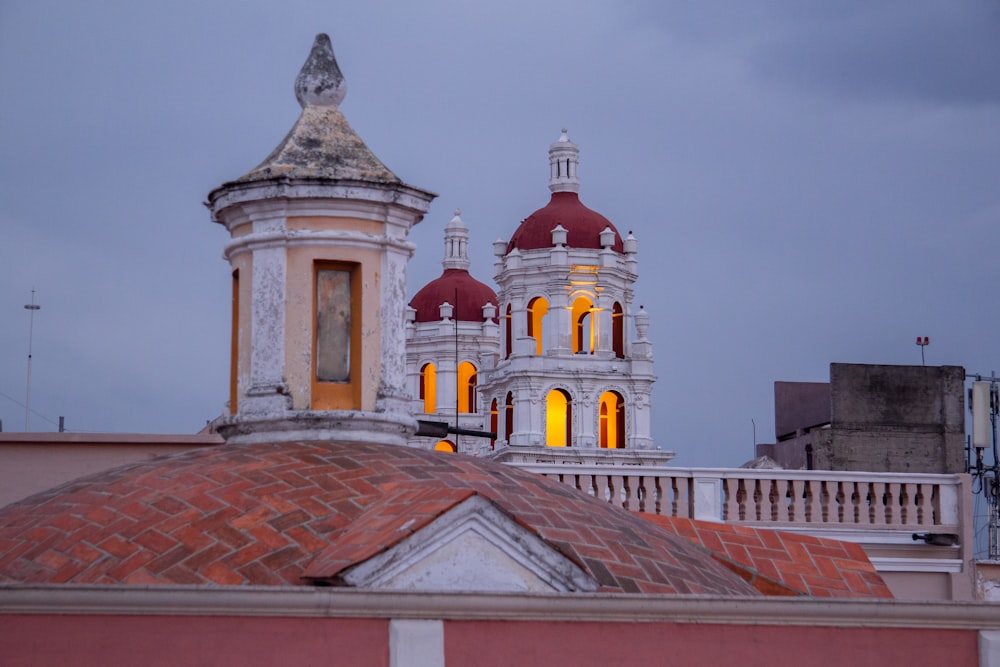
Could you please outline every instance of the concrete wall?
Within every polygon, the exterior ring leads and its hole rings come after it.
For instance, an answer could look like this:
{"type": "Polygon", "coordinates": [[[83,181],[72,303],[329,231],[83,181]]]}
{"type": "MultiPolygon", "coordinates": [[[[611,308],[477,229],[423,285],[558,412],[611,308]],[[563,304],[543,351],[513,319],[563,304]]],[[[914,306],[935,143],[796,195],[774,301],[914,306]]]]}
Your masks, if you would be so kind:
{"type": "Polygon", "coordinates": [[[964,473],[965,408],[964,395],[965,370],[956,366],[933,367],[842,364],[833,363],[831,367],[831,426],[828,443],[818,443],[814,448],[815,469],[942,473],[964,473]]]}
{"type": "Polygon", "coordinates": [[[224,443],[222,438],[214,434],[175,435],[48,433],[0,433],[0,507],[74,479],[124,465],[206,446],[218,446],[224,443]]]}
{"type": "Polygon", "coordinates": [[[766,454],[787,469],[807,468],[806,445],[813,445],[813,469],[913,473],[959,473],[965,471],[965,370],[956,366],[928,367],[832,363],[830,369],[830,383],[775,383],[776,444],[758,447],[758,454],[766,454]],[[815,428],[823,423],[824,413],[830,427],[815,428]]]}
{"type": "Polygon", "coordinates": [[[785,382],[779,381],[774,383],[775,429],[776,439],[780,441],[787,436],[830,422],[831,410],[830,402],[831,394],[830,383],[800,382],[785,382]]]}

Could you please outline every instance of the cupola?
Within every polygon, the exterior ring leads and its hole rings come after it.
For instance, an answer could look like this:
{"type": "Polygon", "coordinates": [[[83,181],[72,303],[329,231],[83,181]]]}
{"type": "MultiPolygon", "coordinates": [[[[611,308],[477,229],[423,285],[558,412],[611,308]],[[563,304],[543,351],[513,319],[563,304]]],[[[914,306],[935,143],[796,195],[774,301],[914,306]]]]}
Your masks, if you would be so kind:
{"type": "Polygon", "coordinates": [[[327,36],[320,34],[295,82],[295,93],[302,110],[292,129],[258,167],[210,192],[207,204],[215,221],[225,226],[232,236],[223,253],[232,266],[233,286],[232,372],[228,418],[217,429],[230,442],[245,443],[282,440],[375,441],[402,445],[415,424],[409,414],[404,358],[405,269],[414,246],[406,240],[410,227],[421,220],[435,194],[406,185],[371,152],[340,111],[347,87],[327,36]]]}
{"type": "Polygon", "coordinates": [[[491,304],[495,309],[497,302],[495,293],[490,287],[472,277],[468,271],[470,264],[468,256],[468,228],[462,220],[460,210],[456,210],[454,216],[445,227],[443,273],[420,289],[409,304],[416,311],[415,322],[428,322],[441,320],[440,305],[446,302],[452,307],[451,316],[460,321],[483,322],[484,305],[491,304]]]}
{"type": "Polygon", "coordinates": [[[549,188],[552,193],[549,203],[526,218],[519,226],[506,245],[506,254],[517,248],[522,251],[549,248],[553,246],[553,230],[560,226],[566,231],[564,243],[567,247],[599,250],[603,247],[609,247],[619,253],[623,252],[622,238],[613,224],[607,218],[585,206],[579,199],[580,180],[578,175],[579,147],[568,138],[567,130],[563,129],[561,136],[549,146],[550,177],[549,188]],[[613,242],[608,246],[601,234],[609,229],[613,234],[613,242]]]}

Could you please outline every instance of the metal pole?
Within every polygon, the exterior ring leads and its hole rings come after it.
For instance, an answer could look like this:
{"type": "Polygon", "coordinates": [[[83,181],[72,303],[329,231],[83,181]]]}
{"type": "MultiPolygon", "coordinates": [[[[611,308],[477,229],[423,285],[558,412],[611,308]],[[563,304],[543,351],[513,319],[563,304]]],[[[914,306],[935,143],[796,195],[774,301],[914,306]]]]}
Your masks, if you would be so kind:
{"type": "Polygon", "coordinates": [[[35,288],[31,289],[31,303],[24,306],[29,312],[29,343],[27,365],[26,397],[25,410],[25,432],[29,432],[30,418],[31,373],[32,369],[32,350],[33,328],[33,316],[35,311],[39,310],[41,306],[34,303],[35,288]]]}

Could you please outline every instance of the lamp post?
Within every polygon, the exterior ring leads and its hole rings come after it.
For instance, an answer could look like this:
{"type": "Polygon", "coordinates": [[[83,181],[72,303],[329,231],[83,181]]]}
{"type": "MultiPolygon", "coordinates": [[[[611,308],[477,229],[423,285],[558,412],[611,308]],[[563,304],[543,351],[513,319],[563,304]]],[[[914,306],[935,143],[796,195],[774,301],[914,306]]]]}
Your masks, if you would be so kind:
{"type": "Polygon", "coordinates": [[[26,399],[25,406],[25,432],[29,432],[30,416],[31,375],[32,360],[33,317],[35,312],[42,307],[34,302],[35,289],[31,289],[31,303],[24,305],[24,308],[29,311],[29,343],[27,365],[26,399]]]}
{"type": "Polygon", "coordinates": [[[918,336],[916,339],[916,345],[920,347],[921,353],[921,357],[922,365],[926,365],[925,363],[924,348],[930,343],[929,337],[922,337],[918,336]]]}

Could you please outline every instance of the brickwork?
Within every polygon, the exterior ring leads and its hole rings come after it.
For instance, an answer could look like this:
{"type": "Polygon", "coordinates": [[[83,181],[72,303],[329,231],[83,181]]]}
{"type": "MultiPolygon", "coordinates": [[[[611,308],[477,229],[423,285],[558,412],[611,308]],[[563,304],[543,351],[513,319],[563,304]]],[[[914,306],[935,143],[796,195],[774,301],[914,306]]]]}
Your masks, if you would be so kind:
{"type": "Polygon", "coordinates": [[[270,585],[299,585],[309,563],[345,536],[364,542],[351,557],[363,558],[384,543],[384,534],[364,528],[391,525],[413,509],[419,521],[428,521],[473,492],[482,495],[594,577],[606,592],[755,595],[759,592],[710,557],[703,549],[626,511],[534,474],[468,457],[372,444],[287,443],[222,447],[196,451],[118,469],[66,484],[0,510],[0,582],[270,585]],[[351,524],[375,506],[360,525],[351,524]]]}
{"type": "Polygon", "coordinates": [[[858,598],[893,598],[890,590],[869,560],[861,545],[794,533],[648,514],[639,514],[652,522],[711,551],[714,558],[741,576],[765,595],[801,595],[817,597],[858,598]]]}

